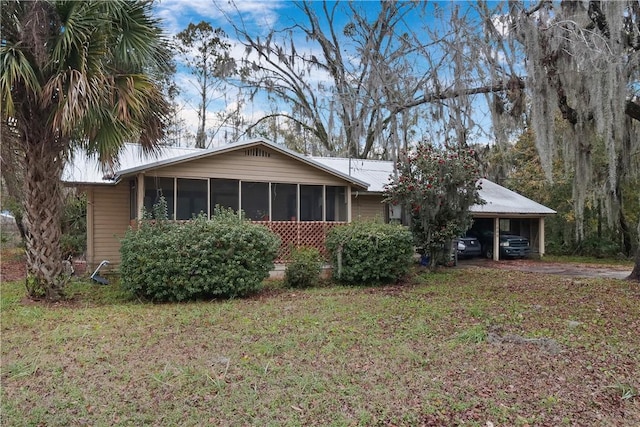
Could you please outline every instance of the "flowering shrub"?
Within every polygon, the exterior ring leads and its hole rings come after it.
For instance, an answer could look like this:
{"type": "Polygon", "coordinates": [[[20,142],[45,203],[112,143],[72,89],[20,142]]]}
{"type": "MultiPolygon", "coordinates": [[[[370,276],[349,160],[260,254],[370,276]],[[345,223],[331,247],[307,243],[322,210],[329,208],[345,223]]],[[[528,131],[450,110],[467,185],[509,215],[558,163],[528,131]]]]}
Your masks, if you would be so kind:
{"type": "Polygon", "coordinates": [[[398,162],[398,177],[385,187],[386,201],[396,205],[400,205],[407,211],[411,221],[411,228],[416,245],[428,254],[432,267],[448,253],[449,243],[471,226],[472,220],[469,208],[475,204],[483,203],[477,191],[481,188],[479,181],[480,177],[477,163],[473,156],[473,150],[454,147],[436,147],[427,143],[422,143],[413,152],[403,153],[404,159],[398,162]]]}

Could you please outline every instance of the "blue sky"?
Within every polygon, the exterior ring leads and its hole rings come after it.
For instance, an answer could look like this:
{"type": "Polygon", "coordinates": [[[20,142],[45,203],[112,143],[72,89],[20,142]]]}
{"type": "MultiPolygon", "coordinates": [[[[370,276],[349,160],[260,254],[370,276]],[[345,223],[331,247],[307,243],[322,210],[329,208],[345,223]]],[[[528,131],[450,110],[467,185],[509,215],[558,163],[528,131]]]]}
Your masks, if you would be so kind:
{"type": "MultiPolygon", "coordinates": [[[[191,23],[196,24],[202,21],[208,21],[214,28],[221,27],[230,35],[232,34],[227,21],[224,15],[224,11],[231,12],[230,3],[226,1],[202,0],[158,0],[154,5],[156,16],[160,18],[167,33],[172,36],[183,30],[191,23]]],[[[234,4],[242,14],[247,23],[258,28],[269,28],[277,23],[283,10],[291,7],[291,3],[276,1],[239,1],[234,4]]],[[[179,66],[178,72],[175,78],[181,90],[179,101],[182,105],[181,115],[191,132],[195,133],[197,122],[197,104],[195,88],[192,82],[193,78],[187,70],[179,66]]],[[[211,104],[210,112],[211,116],[218,110],[224,108],[225,101],[211,104]]],[[[209,120],[215,120],[212,116],[209,120]]]]}
{"type": "MultiPolygon", "coordinates": [[[[237,58],[242,56],[244,48],[233,41],[234,32],[226,17],[225,13],[241,18],[247,28],[251,28],[256,32],[260,31],[267,32],[270,28],[277,27],[284,21],[288,23],[295,19],[299,12],[292,2],[275,0],[269,1],[238,0],[232,3],[226,0],[158,0],[155,5],[156,16],[161,19],[167,33],[172,36],[183,30],[191,23],[196,24],[202,21],[207,21],[215,28],[219,27],[223,28],[229,37],[232,45],[232,55],[237,58]]],[[[197,122],[197,107],[198,103],[193,78],[187,70],[179,65],[176,81],[181,90],[181,95],[179,101],[182,105],[181,116],[186,122],[191,132],[195,133],[197,122]]],[[[214,101],[208,109],[208,125],[215,126],[216,119],[215,115],[218,111],[235,107],[236,103],[233,97],[237,97],[232,88],[228,88],[224,93],[213,93],[214,101]]],[[[266,104],[262,105],[259,97],[247,107],[243,114],[249,122],[265,114],[268,108],[266,104]]]]}
{"type": "MultiPolygon", "coordinates": [[[[157,0],[155,5],[156,16],[160,18],[168,34],[173,35],[186,28],[189,23],[196,24],[201,21],[208,21],[214,28],[222,27],[230,37],[235,57],[241,56],[245,48],[233,42],[234,33],[226,18],[225,12],[242,20],[246,28],[250,28],[255,33],[262,32],[266,34],[270,28],[289,26],[302,17],[301,13],[292,1],[268,1],[237,0],[233,2],[226,0],[157,0]]],[[[176,78],[178,85],[182,91],[181,102],[183,106],[181,115],[194,134],[197,121],[195,87],[187,70],[180,68],[176,78]]],[[[223,93],[215,94],[219,101],[213,103],[209,109],[208,124],[215,122],[215,113],[226,108],[231,108],[235,106],[233,89],[228,89],[223,93]]],[[[243,114],[249,123],[267,113],[271,108],[265,103],[261,103],[260,97],[244,107],[243,114]]],[[[379,1],[360,1],[358,6],[373,13],[378,10],[379,1]]],[[[296,47],[304,49],[305,40],[298,40],[296,47]]],[[[322,2],[318,1],[311,3],[317,7],[322,7],[322,2]]],[[[451,1],[430,2],[451,5],[451,1]]],[[[435,21],[429,25],[439,25],[443,23],[435,21]]],[[[323,75],[315,75],[315,79],[322,79],[323,75]]],[[[345,23],[350,17],[344,16],[345,23]]],[[[467,2],[457,2],[462,5],[467,2]]]]}
{"type": "MultiPolygon", "coordinates": [[[[163,21],[168,32],[174,34],[182,30],[190,23],[197,23],[203,20],[211,22],[214,27],[227,25],[223,12],[229,12],[233,10],[230,3],[225,0],[221,1],[209,0],[159,0],[154,4],[158,15],[163,21]]],[[[277,0],[267,1],[236,1],[235,4],[248,21],[257,25],[269,27],[278,21],[283,10],[293,7],[291,3],[277,0]]]]}

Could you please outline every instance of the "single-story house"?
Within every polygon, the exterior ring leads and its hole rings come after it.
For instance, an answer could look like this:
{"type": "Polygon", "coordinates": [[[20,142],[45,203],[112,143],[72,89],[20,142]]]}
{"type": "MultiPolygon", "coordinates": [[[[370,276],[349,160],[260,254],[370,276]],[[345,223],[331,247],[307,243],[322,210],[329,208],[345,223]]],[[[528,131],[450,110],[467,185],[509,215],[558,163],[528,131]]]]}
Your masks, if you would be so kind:
{"type": "MultiPolygon", "coordinates": [[[[95,158],[78,151],[65,169],[63,179],[68,185],[78,187],[87,193],[87,266],[92,269],[105,259],[116,268],[120,260],[120,240],[130,226],[135,226],[145,210],[149,211],[161,195],[167,200],[169,218],[177,220],[187,220],[202,212],[210,216],[217,205],[243,210],[247,218],[265,225],[282,237],[281,257],[285,258],[291,245],[311,245],[323,249],[326,233],[331,227],[358,219],[400,219],[400,213],[383,202],[383,188],[393,172],[393,162],[386,161],[316,157],[309,157],[263,139],[253,139],[210,149],[167,147],[155,157],[145,157],[137,144],[126,144],[116,169],[105,173],[95,158]]],[[[556,212],[487,180],[483,180],[481,195],[488,204],[472,207],[475,216],[483,220],[493,219],[494,229],[510,229],[521,233],[536,242],[539,254],[544,254],[544,217],[556,212]]]]}
{"type": "MultiPolygon", "coordinates": [[[[493,256],[496,261],[499,257],[499,234],[506,231],[528,238],[531,245],[532,253],[543,257],[545,250],[544,219],[548,216],[557,213],[553,210],[487,179],[482,179],[479,193],[485,204],[475,205],[470,208],[475,224],[480,229],[493,231],[495,237],[493,242],[494,246],[493,256]]],[[[382,203],[384,185],[389,182],[389,178],[394,172],[394,164],[390,161],[351,159],[327,157],[314,157],[313,159],[331,168],[370,184],[367,191],[355,191],[352,195],[353,199],[352,206],[354,217],[370,218],[377,216],[387,219],[401,219],[400,207],[382,203]]]]}

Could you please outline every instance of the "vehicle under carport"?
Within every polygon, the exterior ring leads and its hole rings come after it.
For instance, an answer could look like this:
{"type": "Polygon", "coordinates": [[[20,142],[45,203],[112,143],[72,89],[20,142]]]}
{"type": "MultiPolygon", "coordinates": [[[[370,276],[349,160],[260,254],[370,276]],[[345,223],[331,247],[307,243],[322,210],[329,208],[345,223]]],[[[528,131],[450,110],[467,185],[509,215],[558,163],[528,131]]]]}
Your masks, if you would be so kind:
{"type": "Polygon", "coordinates": [[[480,196],[486,203],[479,205],[475,205],[470,208],[474,221],[472,229],[490,231],[493,235],[492,259],[499,260],[500,248],[499,234],[507,232],[524,237],[529,240],[532,256],[542,257],[545,252],[545,237],[544,230],[546,217],[555,214],[555,211],[528,198],[488,180],[482,179],[481,184],[480,196]]]}

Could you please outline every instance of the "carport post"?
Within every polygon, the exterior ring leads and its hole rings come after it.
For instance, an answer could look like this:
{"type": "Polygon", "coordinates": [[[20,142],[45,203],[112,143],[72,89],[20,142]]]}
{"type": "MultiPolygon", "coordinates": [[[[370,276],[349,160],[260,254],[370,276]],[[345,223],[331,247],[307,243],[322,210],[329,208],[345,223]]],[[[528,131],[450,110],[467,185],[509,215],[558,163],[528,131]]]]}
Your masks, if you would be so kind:
{"type": "Polygon", "coordinates": [[[498,261],[499,259],[499,253],[500,249],[499,245],[500,239],[500,231],[499,227],[500,221],[499,217],[495,217],[494,220],[493,244],[493,260],[498,261]]]}
{"type": "Polygon", "coordinates": [[[545,218],[540,216],[539,221],[539,231],[538,229],[539,237],[539,254],[541,258],[544,256],[545,252],[545,218]]]}

